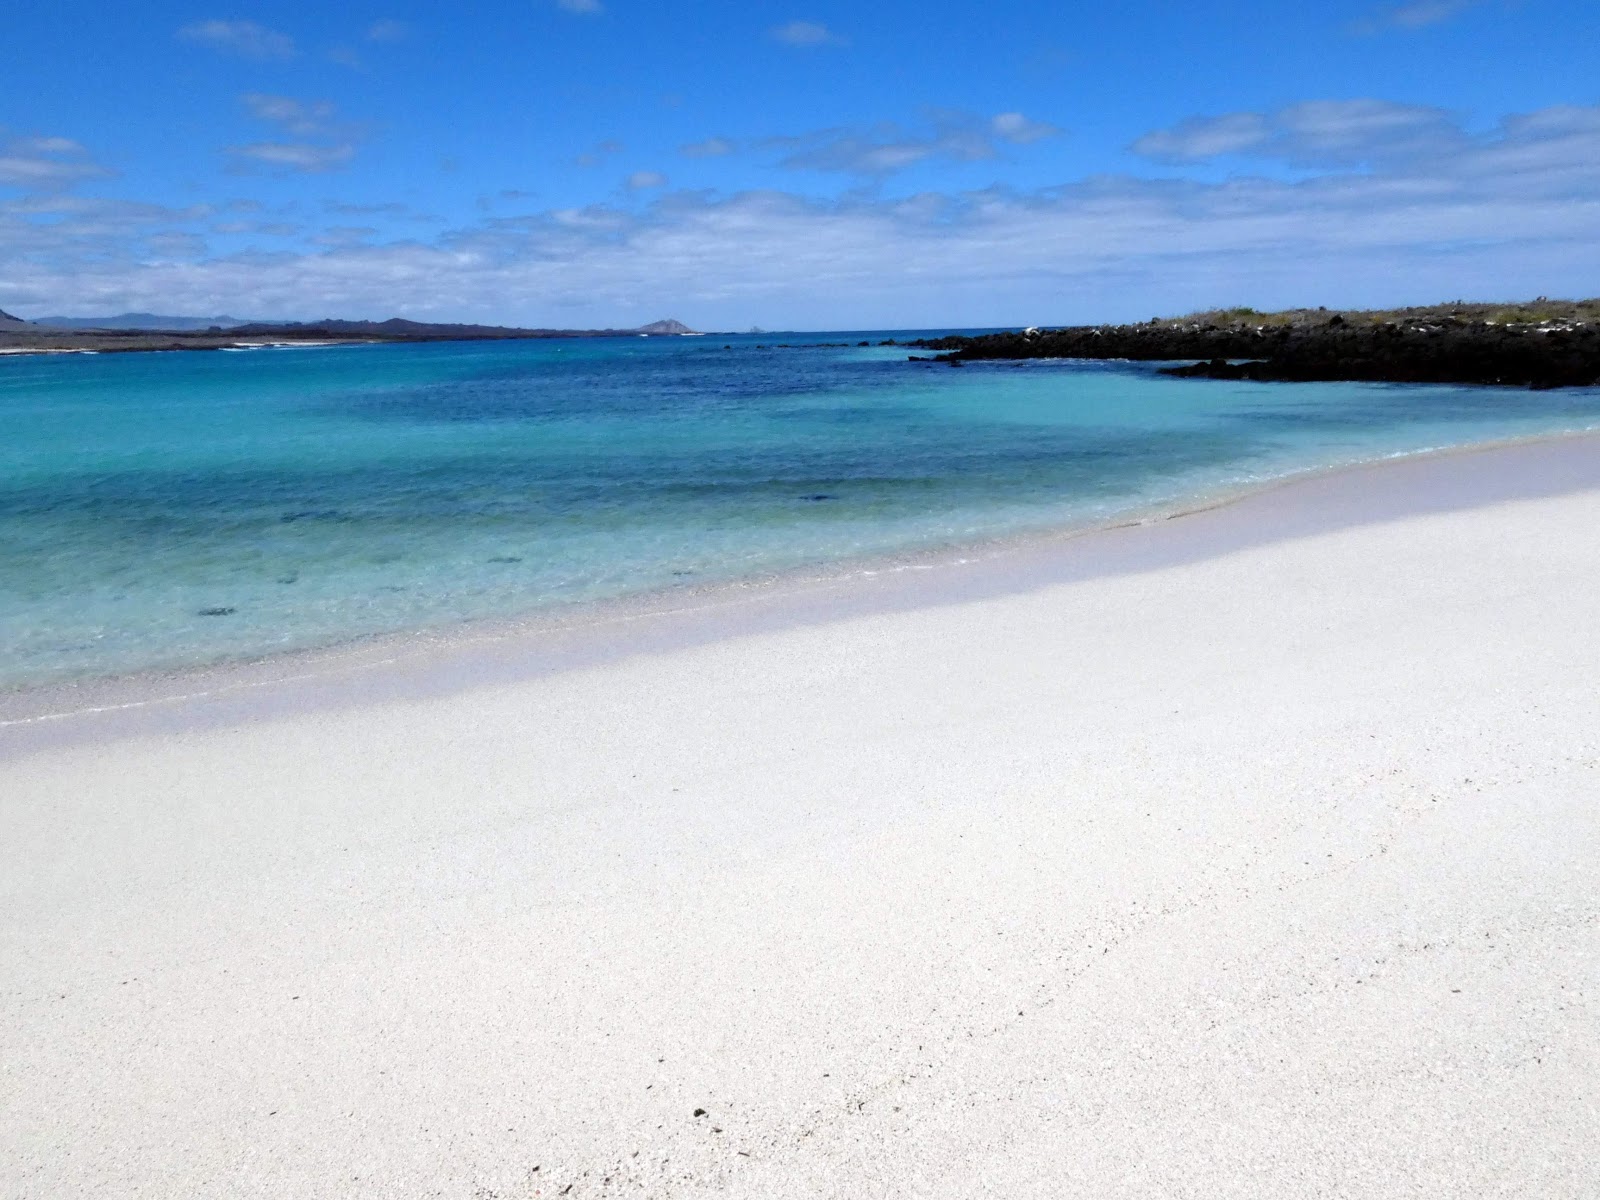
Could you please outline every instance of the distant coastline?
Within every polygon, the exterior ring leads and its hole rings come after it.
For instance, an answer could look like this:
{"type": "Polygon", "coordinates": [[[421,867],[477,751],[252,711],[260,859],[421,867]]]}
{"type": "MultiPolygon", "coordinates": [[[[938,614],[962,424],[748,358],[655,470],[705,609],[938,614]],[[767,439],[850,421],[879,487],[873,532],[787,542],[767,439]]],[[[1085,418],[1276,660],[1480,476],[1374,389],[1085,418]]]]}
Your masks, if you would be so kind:
{"type": "Polygon", "coordinates": [[[1133,325],[1085,326],[933,339],[911,344],[944,352],[936,360],[958,366],[973,361],[1059,358],[1197,361],[1164,372],[1179,377],[1280,382],[1350,381],[1524,386],[1546,388],[1600,385],[1600,300],[1558,301],[1543,299],[1516,305],[1451,304],[1381,311],[1296,310],[1264,314],[1249,308],[1218,310],[1133,325]]]}
{"type": "Polygon", "coordinates": [[[55,326],[21,320],[0,310],[0,355],[82,353],[118,353],[148,351],[258,349],[275,347],[448,341],[659,336],[694,336],[697,332],[670,318],[632,329],[567,330],[417,322],[396,317],[382,322],[327,319],[315,322],[249,323],[226,327],[154,329],[142,326],[128,327],[55,326]]]}
{"type": "MultiPolygon", "coordinates": [[[[912,361],[934,361],[956,366],[982,361],[1045,359],[1114,359],[1176,363],[1162,372],[1177,377],[1268,382],[1372,382],[1522,386],[1542,389],[1600,386],[1600,299],[1557,301],[1542,298],[1518,304],[1449,304],[1386,310],[1300,309],[1265,313],[1241,306],[1134,324],[1058,327],[921,339],[905,345],[940,352],[928,358],[912,355],[912,361]]],[[[235,350],[356,344],[590,338],[702,336],[679,321],[667,319],[631,329],[556,329],[420,322],[397,318],[381,321],[256,322],[203,328],[91,327],[79,321],[72,327],[23,321],[0,311],[0,355],[196,350],[235,350]]],[[[128,314],[146,323],[148,314],[128,314]]]]}

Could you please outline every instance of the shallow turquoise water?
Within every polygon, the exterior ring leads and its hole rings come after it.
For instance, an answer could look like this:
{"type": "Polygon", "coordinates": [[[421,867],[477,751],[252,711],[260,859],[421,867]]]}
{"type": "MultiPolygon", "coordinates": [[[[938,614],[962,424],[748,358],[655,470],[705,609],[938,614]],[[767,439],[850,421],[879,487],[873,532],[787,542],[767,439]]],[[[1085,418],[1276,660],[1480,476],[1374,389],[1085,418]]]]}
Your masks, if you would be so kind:
{"type": "Polygon", "coordinates": [[[904,348],[816,345],[888,334],[785,338],[624,339],[0,359],[0,685],[189,665],[657,589],[1111,517],[1305,469],[1434,447],[1600,425],[1600,392],[1355,385],[1270,385],[1163,379],[1149,363],[974,364],[961,370],[907,362],[904,348]]]}

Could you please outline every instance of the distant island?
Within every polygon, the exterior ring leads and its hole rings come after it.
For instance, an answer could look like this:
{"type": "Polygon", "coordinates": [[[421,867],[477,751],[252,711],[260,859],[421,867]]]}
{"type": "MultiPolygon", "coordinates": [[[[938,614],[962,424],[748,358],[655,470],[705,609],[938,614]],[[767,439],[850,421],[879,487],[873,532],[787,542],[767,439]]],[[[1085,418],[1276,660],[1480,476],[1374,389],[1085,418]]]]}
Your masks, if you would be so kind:
{"type": "Polygon", "coordinates": [[[1302,309],[1265,313],[1246,307],[1210,311],[1130,325],[1085,326],[923,340],[909,344],[945,352],[932,359],[956,365],[983,360],[1064,359],[1197,360],[1163,370],[1178,377],[1292,382],[1353,381],[1507,385],[1540,388],[1600,385],[1600,299],[1558,301],[1541,298],[1527,303],[1504,305],[1455,303],[1387,310],[1302,309]]]}
{"type": "Polygon", "coordinates": [[[281,324],[285,322],[237,318],[225,314],[208,317],[165,315],[142,312],[130,312],[111,316],[85,317],[53,316],[32,318],[31,325],[65,329],[169,332],[181,330],[209,330],[215,328],[228,329],[251,324],[281,324]]]}
{"type": "Polygon", "coordinates": [[[206,318],[164,317],[139,312],[105,319],[52,317],[44,321],[27,321],[0,310],[0,354],[91,352],[95,353],[170,350],[208,350],[297,345],[659,336],[696,336],[696,331],[676,319],[663,319],[637,328],[588,330],[538,329],[470,324],[432,323],[393,318],[380,322],[329,318],[312,322],[234,322],[234,318],[220,317],[203,327],[196,324],[206,318]]]}
{"type": "MultiPolygon", "coordinates": [[[[1385,310],[1296,309],[1269,313],[1239,306],[1126,325],[1077,326],[922,339],[905,344],[939,353],[911,360],[961,365],[985,360],[1118,359],[1173,363],[1161,372],[1176,377],[1273,382],[1348,381],[1494,385],[1542,388],[1600,386],[1600,299],[1570,301],[1542,298],[1519,304],[1452,303],[1385,310]]],[[[402,318],[374,321],[329,318],[310,322],[240,322],[221,316],[204,328],[192,327],[202,319],[130,313],[91,326],[97,318],[48,318],[53,324],[23,320],[0,310],[0,354],[234,349],[278,346],[483,340],[699,336],[683,322],[668,318],[635,328],[584,330],[419,322],[402,318]]]]}

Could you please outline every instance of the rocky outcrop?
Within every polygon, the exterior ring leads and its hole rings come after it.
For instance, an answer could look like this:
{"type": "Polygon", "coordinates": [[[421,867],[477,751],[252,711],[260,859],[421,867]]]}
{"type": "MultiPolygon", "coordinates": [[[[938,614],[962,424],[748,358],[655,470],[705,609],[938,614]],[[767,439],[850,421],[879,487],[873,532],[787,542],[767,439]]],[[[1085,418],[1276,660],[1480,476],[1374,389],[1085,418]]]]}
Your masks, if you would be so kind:
{"type": "Polygon", "coordinates": [[[1505,323],[1472,315],[1455,316],[1428,310],[1425,315],[1375,319],[1369,314],[1296,314],[1291,318],[1268,316],[1260,322],[1159,322],[1130,326],[1083,327],[939,339],[922,345],[945,352],[940,358],[955,362],[994,359],[1078,358],[1162,361],[1198,360],[1164,371],[1180,377],[1274,381],[1366,381],[1512,385],[1542,388],[1600,385],[1600,324],[1573,318],[1505,323]]]}

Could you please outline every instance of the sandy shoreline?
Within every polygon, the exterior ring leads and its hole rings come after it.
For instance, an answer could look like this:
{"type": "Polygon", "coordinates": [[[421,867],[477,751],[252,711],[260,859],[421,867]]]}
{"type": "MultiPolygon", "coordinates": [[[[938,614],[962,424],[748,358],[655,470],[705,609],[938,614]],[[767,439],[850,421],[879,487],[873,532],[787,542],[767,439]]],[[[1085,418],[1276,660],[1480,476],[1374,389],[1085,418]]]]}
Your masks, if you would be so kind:
{"type": "Polygon", "coordinates": [[[1443,448],[1310,471],[1122,518],[1100,527],[1073,527],[796,569],[769,576],[572,605],[518,617],[368,636],[350,642],[198,667],[0,689],[0,754],[41,745],[183,728],[321,707],[369,703],[378,695],[413,698],[493,683],[505,683],[716,640],[840,618],[996,597],[1051,585],[1172,566],[1278,540],[1406,516],[1600,488],[1600,430],[1443,448]],[[1475,464],[1470,473],[1455,466],[1458,458],[1475,464]]]}
{"type": "Polygon", "coordinates": [[[0,1191],[7,1195],[1395,1196],[1587,1196],[1600,1189],[1600,647],[1600,441],[1589,437],[1406,460],[1301,481],[1193,516],[912,570],[786,589],[621,626],[419,649],[396,664],[345,657],[324,674],[0,730],[0,930],[0,1191]]]}

